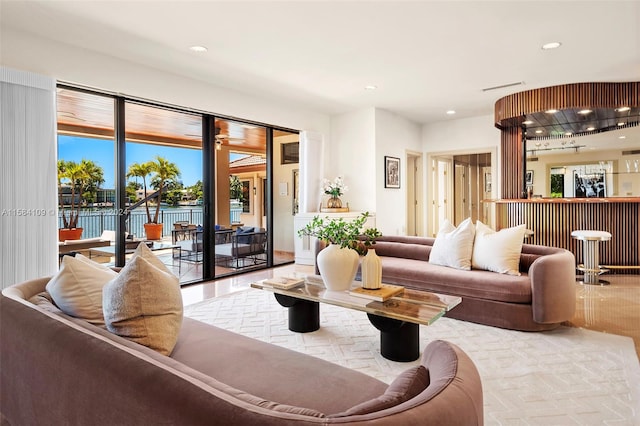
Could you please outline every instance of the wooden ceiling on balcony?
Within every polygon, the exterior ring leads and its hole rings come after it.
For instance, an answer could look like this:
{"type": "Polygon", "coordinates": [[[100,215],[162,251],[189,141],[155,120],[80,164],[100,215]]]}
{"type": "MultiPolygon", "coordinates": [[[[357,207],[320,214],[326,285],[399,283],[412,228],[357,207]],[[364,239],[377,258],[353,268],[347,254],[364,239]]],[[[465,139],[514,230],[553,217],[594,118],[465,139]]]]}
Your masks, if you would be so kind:
{"type": "MultiPolygon", "coordinates": [[[[202,122],[200,114],[191,114],[160,107],[132,102],[127,102],[125,106],[125,124],[127,141],[201,149],[202,143],[202,122]]],[[[58,130],[61,134],[114,139],[114,98],[74,90],[59,88],[57,96],[57,110],[58,130]]],[[[266,153],[266,127],[259,125],[221,118],[215,118],[215,140],[235,152],[266,153]]],[[[274,138],[291,134],[290,132],[274,129],[274,138]]]]}

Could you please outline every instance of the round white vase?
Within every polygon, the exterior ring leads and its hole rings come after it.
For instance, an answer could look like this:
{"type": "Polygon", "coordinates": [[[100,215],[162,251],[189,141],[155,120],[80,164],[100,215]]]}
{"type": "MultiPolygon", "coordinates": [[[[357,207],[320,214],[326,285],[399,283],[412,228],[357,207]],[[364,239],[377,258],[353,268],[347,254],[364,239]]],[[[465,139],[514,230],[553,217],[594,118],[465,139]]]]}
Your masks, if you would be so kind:
{"type": "Polygon", "coordinates": [[[317,265],[326,288],[332,291],[345,291],[349,289],[355,278],[359,262],[359,256],[356,251],[348,248],[342,248],[338,245],[334,244],[328,246],[319,252],[316,259],[317,265]]]}

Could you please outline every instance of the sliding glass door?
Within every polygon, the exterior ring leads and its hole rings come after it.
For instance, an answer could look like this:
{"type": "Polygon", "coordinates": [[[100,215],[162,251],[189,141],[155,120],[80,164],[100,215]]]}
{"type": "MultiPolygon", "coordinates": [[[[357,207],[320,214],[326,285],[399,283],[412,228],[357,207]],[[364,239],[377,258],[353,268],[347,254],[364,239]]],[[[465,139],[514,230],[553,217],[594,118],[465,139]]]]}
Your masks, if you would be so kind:
{"type": "Polygon", "coordinates": [[[87,229],[78,241],[93,238],[95,245],[79,251],[97,261],[123,267],[135,247],[143,242],[186,284],[280,264],[293,262],[293,217],[297,207],[298,133],[257,123],[225,118],[155,103],[61,86],[58,97],[59,144],[60,161],[59,192],[61,203],[61,228],[71,216],[71,209],[82,208],[76,226],[84,225],[87,229]],[[85,163],[91,178],[72,177],[73,163],[85,163]]]}
{"type": "Polygon", "coordinates": [[[125,105],[125,123],[126,217],[125,253],[128,253],[142,241],[185,283],[202,280],[203,243],[202,239],[203,221],[202,164],[202,115],[126,100],[125,105]]]}

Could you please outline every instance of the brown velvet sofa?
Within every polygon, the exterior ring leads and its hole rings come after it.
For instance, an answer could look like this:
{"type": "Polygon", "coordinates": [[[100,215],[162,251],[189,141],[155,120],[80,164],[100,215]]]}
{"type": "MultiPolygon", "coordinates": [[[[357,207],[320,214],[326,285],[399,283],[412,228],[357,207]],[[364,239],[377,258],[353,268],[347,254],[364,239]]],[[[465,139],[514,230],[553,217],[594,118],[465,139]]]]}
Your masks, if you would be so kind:
{"type": "Polygon", "coordinates": [[[23,425],[53,424],[58,425],[288,425],[311,424],[424,425],[483,425],[483,399],[481,382],[476,368],[470,358],[456,346],[443,341],[435,341],[426,346],[419,366],[409,368],[390,385],[356,371],[303,354],[236,334],[185,317],[177,344],[170,356],[165,356],[81,320],[65,315],[42,294],[48,279],[42,278],[15,285],[4,290],[0,299],[0,409],[2,424],[23,425]]]}
{"type": "Polygon", "coordinates": [[[382,260],[382,277],[384,282],[438,293],[462,296],[462,303],[447,313],[448,317],[504,328],[526,331],[537,331],[553,329],[572,318],[576,307],[575,282],[575,256],[566,249],[524,244],[521,252],[520,263],[521,277],[474,269],[468,271],[432,264],[428,262],[435,238],[404,236],[384,236],[377,239],[373,247],[382,260]]]}

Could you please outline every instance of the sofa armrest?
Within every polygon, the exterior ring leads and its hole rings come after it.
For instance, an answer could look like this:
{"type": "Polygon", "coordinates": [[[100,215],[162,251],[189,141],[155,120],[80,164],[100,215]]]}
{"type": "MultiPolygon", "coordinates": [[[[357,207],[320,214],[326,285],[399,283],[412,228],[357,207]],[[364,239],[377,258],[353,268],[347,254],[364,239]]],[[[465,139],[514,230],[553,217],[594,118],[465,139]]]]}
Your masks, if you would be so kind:
{"type": "Polygon", "coordinates": [[[563,249],[558,252],[542,256],[532,263],[528,273],[531,281],[532,291],[532,298],[533,320],[538,323],[558,323],[570,320],[575,313],[576,305],[576,288],[575,257],[571,252],[563,249]]]}
{"type": "Polygon", "coordinates": [[[355,406],[344,412],[328,416],[333,419],[339,418],[346,423],[367,424],[371,423],[396,425],[411,424],[474,425],[482,425],[484,420],[483,395],[481,379],[477,369],[471,358],[456,345],[442,340],[435,340],[425,347],[420,363],[428,372],[427,386],[417,390],[416,387],[425,385],[424,381],[414,379],[413,373],[407,377],[404,372],[392,383],[383,395],[355,406]],[[403,399],[402,390],[416,395],[408,399],[403,399]]]}

